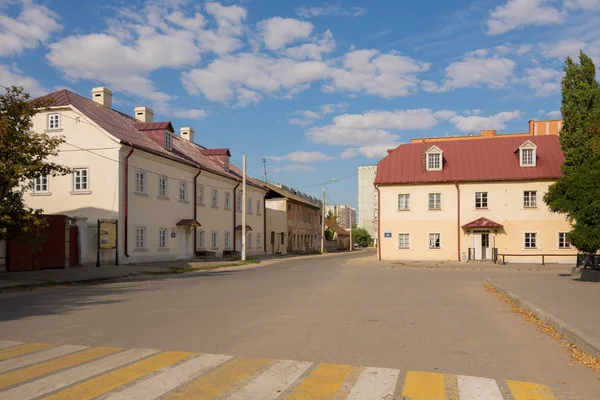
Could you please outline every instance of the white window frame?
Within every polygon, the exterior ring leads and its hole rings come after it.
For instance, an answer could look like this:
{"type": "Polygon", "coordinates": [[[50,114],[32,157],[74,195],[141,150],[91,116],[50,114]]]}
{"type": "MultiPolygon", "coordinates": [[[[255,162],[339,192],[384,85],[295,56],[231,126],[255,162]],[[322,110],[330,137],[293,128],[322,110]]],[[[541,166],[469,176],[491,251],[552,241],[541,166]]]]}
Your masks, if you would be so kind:
{"type": "Polygon", "coordinates": [[[147,176],[146,172],[140,169],[136,169],[135,172],[135,192],[138,193],[147,194],[147,176]]]}
{"type": "Polygon", "coordinates": [[[262,236],[261,233],[256,233],[256,248],[258,249],[262,248],[261,240],[262,236]]]}
{"type": "Polygon", "coordinates": [[[537,162],[537,147],[534,143],[528,140],[519,147],[519,159],[520,167],[535,167],[537,162]],[[524,156],[527,154],[531,154],[531,158],[524,156]]]}
{"type": "Polygon", "coordinates": [[[45,193],[49,193],[50,189],[49,188],[49,175],[41,175],[39,176],[33,180],[33,192],[38,194],[45,193]]]}
{"type": "Polygon", "coordinates": [[[261,215],[261,201],[259,200],[257,200],[256,205],[256,215],[261,215]]]}
{"type": "Polygon", "coordinates": [[[429,193],[428,200],[428,209],[431,210],[441,210],[441,193],[429,193]],[[433,208],[432,205],[432,198],[433,200],[433,208]]]}
{"type": "Polygon", "coordinates": [[[165,148],[165,149],[170,150],[172,150],[172,142],[173,140],[171,131],[165,130],[164,134],[165,148]]]}
{"type": "Polygon", "coordinates": [[[398,211],[410,211],[411,207],[411,195],[407,193],[400,193],[402,194],[398,194],[398,211]],[[401,198],[403,198],[404,199],[402,203],[401,202],[401,198]]]}
{"type": "Polygon", "coordinates": [[[90,181],[89,177],[90,177],[89,171],[90,171],[89,167],[78,167],[73,169],[73,180],[72,184],[73,192],[88,192],[90,189],[90,181]],[[78,176],[80,179],[80,188],[77,188],[77,180],[78,176]],[[84,183],[84,178],[81,172],[85,171],[85,186],[84,183]]]}
{"type": "Polygon", "coordinates": [[[199,249],[205,249],[205,239],[204,230],[198,229],[196,233],[196,247],[199,249]]]}
{"type": "Polygon", "coordinates": [[[212,192],[211,202],[211,206],[217,208],[219,207],[219,202],[218,189],[213,189],[212,192]]]}
{"type": "Polygon", "coordinates": [[[441,237],[442,239],[442,234],[438,232],[434,232],[432,233],[428,233],[428,248],[431,250],[438,250],[442,249],[442,242],[441,237]],[[437,247],[433,247],[431,246],[432,240],[432,235],[438,235],[438,239],[437,241],[439,242],[437,247]]]}
{"type": "Polygon", "coordinates": [[[169,197],[168,182],[168,177],[164,176],[159,176],[158,179],[158,196],[160,197],[167,198],[169,197]]]}
{"type": "Polygon", "coordinates": [[[229,231],[225,231],[227,232],[224,232],[224,248],[227,249],[231,248],[231,234],[229,231]]]}
{"type": "Polygon", "coordinates": [[[567,250],[574,249],[572,245],[568,240],[566,236],[568,232],[558,232],[557,237],[557,248],[560,250],[567,250]],[[563,244],[561,247],[561,235],[564,235],[564,238],[562,240],[563,244]]]}
{"type": "Polygon", "coordinates": [[[400,250],[409,250],[411,247],[411,242],[410,233],[404,232],[400,232],[397,236],[397,248],[400,250]],[[401,236],[404,237],[406,237],[407,241],[405,242],[408,243],[404,246],[401,245],[401,236]]]}
{"type": "Polygon", "coordinates": [[[199,204],[203,205],[204,203],[204,186],[202,185],[197,185],[197,204],[199,204]]]}
{"type": "Polygon", "coordinates": [[[440,148],[436,146],[431,146],[426,152],[426,171],[441,171],[443,168],[443,152],[440,148]],[[438,162],[434,162],[435,159],[438,162]]]}
{"type": "Polygon", "coordinates": [[[226,193],[225,191],[225,195],[224,208],[226,209],[230,209],[231,207],[231,193],[227,191],[226,193]]]}
{"type": "Polygon", "coordinates": [[[242,210],[242,208],[243,194],[241,190],[237,192],[236,208],[236,212],[241,212],[242,210]]]}
{"type": "Polygon", "coordinates": [[[247,232],[246,237],[247,235],[246,241],[246,245],[248,249],[249,249],[253,248],[252,243],[252,232],[247,232]]]}
{"type": "Polygon", "coordinates": [[[535,250],[539,248],[539,236],[538,232],[524,232],[523,237],[523,246],[525,250],[535,250]],[[531,246],[531,239],[532,237],[535,245],[536,246],[531,246]],[[528,235],[534,235],[529,237],[529,246],[527,245],[528,241],[528,235]]]}
{"type": "Polygon", "coordinates": [[[246,212],[247,214],[251,214],[253,213],[252,208],[252,202],[253,204],[252,198],[248,197],[247,202],[248,203],[247,206],[246,212]]]}
{"type": "Polygon", "coordinates": [[[168,244],[169,240],[169,236],[168,229],[166,228],[159,228],[159,232],[158,237],[159,238],[158,247],[160,249],[167,249],[169,248],[168,244]]]}
{"type": "Polygon", "coordinates": [[[147,249],[147,231],[145,226],[136,226],[135,237],[135,248],[138,249],[147,249]]]}
{"type": "Polygon", "coordinates": [[[475,192],[475,209],[488,209],[489,205],[489,203],[488,192],[475,192]],[[483,205],[484,200],[485,198],[485,205],[483,205]],[[478,199],[480,204],[478,205],[478,199]]]}
{"type": "Polygon", "coordinates": [[[533,190],[527,190],[523,192],[523,207],[526,208],[537,208],[537,191],[533,190]]]}
{"type": "Polygon", "coordinates": [[[182,201],[187,201],[188,199],[187,182],[185,181],[180,181],[179,188],[179,200],[182,201]]]}
{"type": "Polygon", "coordinates": [[[211,234],[211,249],[218,249],[218,231],[212,231],[211,234]]]}
{"type": "Polygon", "coordinates": [[[61,117],[59,113],[49,113],[47,117],[47,130],[51,131],[54,130],[60,130],[61,128],[61,117]]]}

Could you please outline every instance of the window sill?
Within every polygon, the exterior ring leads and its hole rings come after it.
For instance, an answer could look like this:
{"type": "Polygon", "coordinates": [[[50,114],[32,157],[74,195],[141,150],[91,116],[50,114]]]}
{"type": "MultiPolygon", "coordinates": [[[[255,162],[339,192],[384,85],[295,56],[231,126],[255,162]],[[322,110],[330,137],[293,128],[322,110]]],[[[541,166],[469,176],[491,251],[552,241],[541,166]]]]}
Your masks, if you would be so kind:
{"type": "Polygon", "coordinates": [[[30,193],[30,196],[36,197],[39,196],[50,196],[53,194],[50,192],[34,192],[30,193]]]}
{"type": "Polygon", "coordinates": [[[412,210],[410,209],[399,209],[396,211],[401,212],[408,212],[412,210]]]}
{"type": "Polygon", "coordinates": [[[537,248],[525,248],[522,250],[527,251],[536,251],[540,249],[536,247],[537,248]]]}
{"type": "Polygon", "coordinates": [[[427,210],[432,211],[442,211],[442,209],[440,208],[430,208],[427,210]]]}
{"type": "Polygon", "coordinates": [[[92,191],[88,190],[89,191],[70,191],[69,193],[72,195],[88,195],[92,194],[92,191]]]}
{"type": "Polygon", "coordinates": [[[139,192],[135,191],[133,194],[137,196],[144,197],[148,197],[148,194],[147,193],[139,192]]]}
{"type": "Polygon", "coordinates": [[[157,199],[162,200],[169,201],[170,199],[169,197],[161,196],[157,196],[157,199]]]}
{"type": "Polygon", "coordinates": [[[218,209],[220,207],[213,205],[212,204],[211,208],[216,209],[218,209]]]}
{"type": "Polygon", "coordinates": [[[231,211],[231,208],[229,207],[225,207],[224,210],[231,211]]]}
{"type": "Polygon", "coordinates": [[[213,251],[217,251],[220,249],[217,247],[211,247],[211,250],[213,251]]]}
{"type": "Polygon", "coordinates": [[[398,248],[397,250],[404,251],[408,251],[413,249],[410,248],[398,248]]]}
{"type": "Polygon", "coordinates": [[[148,252],[148,249],[146,248],[136,248],[135,247],[134,252],[148,252]]]}
{"type": "Polygon", "coordinates": [[[190,203],[188,202],[190,201],[186,200],[179,199],[179,203],[188,204],[190,203]]]}
{"type": "Polygon", "coordinates": [[[61,128],[57,128],[53,129],[46,129],[45,128],[44,133],[52,133],[63,132],[63,129],[61,128]]]}
{"type": "Polygon", "coordinates": [[[525,206],[521,209],[526,210],[537,210],[540,209],[536,206],[537,207],[529,207],[525,206]]]}
{"type": "Polygon", "coordinates": [[[200,206],[204,207],[206,205],[203,203],[197,203],[198,206],[200,206]]]}
{"type": "Polygon", "coordinates": [[[474,208],[474,211],[487,211],[490,209],[486,207],[476,208],[478,207],[474,208]]]}
{"type": "Polygon", "coordinates": [[[171,250],[168,248],[157,248],[157,251],[160,252],[167,252],[171,250]]]}
{"type": "Polygon", "coordinates": [[[428,248],[428,250],[434,250],[439,251],[444,249],[441,248],[428,248]]]}
{"type": "Polygon", "coordinates": [[[572,247],[566,247],[564,248],[559,248],[556,250],[561,251],[571,251],[575,249],[572,247]]]}

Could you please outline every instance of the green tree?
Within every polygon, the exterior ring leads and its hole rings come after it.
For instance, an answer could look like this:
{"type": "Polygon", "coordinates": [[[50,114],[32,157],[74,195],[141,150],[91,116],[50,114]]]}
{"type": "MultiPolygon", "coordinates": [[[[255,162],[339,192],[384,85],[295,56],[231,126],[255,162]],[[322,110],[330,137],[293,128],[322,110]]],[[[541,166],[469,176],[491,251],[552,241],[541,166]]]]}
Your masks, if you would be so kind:
{"type": "Polygon", "coordinates": [[[33,188],[31,182],[37,177],[46,175],[55,176],[67,174],[71,170],[48,160],[48,156],[58,156],[58,148],[65,140],[60,137],[50,137],[43,133],[36,133],[31,131],[32,125],[31,120],[39,108],[47,105],[43,102],[29,101],[30,97],[22,88],[14,86],[6,89],[4,94],[0,95],[0,241],[9,238],[29,241],[33,243],[38,242],[44,238],[41,233],[47,222],[41,209],[34,209],[25,205],[24,194],[33,188]]]}
{"type": "Polygon", "coordinates": [[[353,242],[356,243],[364,242],[368,244],[371,244],[373,240],[371,236],[368,231],[364,228],[358,227],[355,225],[352,230],[353,242]]]}
{"type": "Polygon", "coordinates": [[[572,225],[572,229],[567,236],[571,243],[582,252],[596,253],[600,248],[600,86],[596,80],[594,62],[581,51],[579,65],[567,57],[562,84],[562,103],[561,110],[564,120],[564,124],[560,134],[560,142],[565,158],[562,177],[550,187],[544,198],[551,211],[564,214],[572,225]]]}
{"type": "Polygon", "coordinates": [[[333,240],[333,239],[335,235],[335,230],[331,228],[327,228],[326,230],[325,228],[325,239],[328,240],[333,240]]]}

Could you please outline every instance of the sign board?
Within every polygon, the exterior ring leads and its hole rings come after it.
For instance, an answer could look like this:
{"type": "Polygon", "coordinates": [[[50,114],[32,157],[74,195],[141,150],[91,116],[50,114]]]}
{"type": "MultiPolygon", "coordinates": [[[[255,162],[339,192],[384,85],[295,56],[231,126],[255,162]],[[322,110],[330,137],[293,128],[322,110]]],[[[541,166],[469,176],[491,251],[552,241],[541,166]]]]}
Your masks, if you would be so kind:
{"type": "Polygon", "coordinates": [[[384,233],[384,237],[387,238],[392,238],[392,233],[391,231],[387,231],[385,232],[384,233]]]}
{"type": "Polygon", "coordinates": [[[99,241],[101,249],[112,249],[116,248],[117,242],[117,232],[116,221],[104,221],[103,220],[99,221],[99,230],[100,236],[99,241]]]}

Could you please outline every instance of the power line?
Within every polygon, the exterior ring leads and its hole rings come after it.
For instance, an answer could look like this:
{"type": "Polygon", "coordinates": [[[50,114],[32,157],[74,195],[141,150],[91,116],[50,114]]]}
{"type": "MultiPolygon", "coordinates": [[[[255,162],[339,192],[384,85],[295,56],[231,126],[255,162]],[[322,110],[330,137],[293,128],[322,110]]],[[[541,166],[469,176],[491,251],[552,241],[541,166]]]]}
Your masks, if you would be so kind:
{"type": "Polygon", "coordinates": [[[332,178],[324,182],[315,184],[297,187],[295,188],[297,189],[308,188],[322,186],[344,180],[358,175],[358,172],[354,174],[350,175],[339,178],[332,178]]]}

